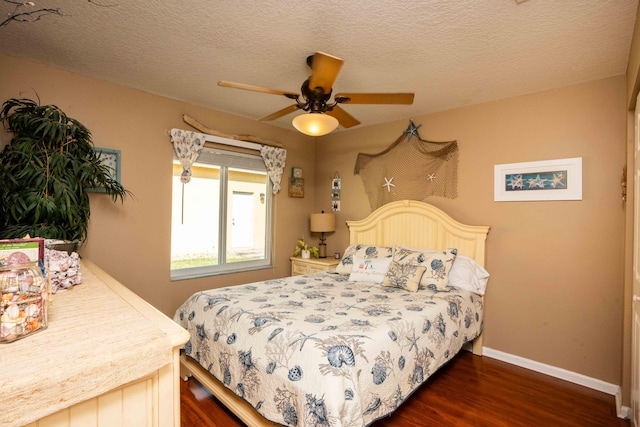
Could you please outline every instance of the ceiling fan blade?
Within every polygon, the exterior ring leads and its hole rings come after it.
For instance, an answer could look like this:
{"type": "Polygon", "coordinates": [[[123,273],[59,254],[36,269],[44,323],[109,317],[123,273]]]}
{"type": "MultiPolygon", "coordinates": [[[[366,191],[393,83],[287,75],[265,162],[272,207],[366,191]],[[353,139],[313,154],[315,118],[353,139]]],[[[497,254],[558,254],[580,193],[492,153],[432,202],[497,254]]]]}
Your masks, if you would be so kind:
{"type": "Polygon", "coordinates": [[[414,99],[414,93],[341,93],[335,95],[334,98],[343,97],[351,98],[348,100],[341,103],[356,104],[412,104],[414,99]]]}
{"type": "Polygon", "coordinates": [[[291,113],[296,111],[300,108],[297,104],[293,104],[293,105],[287,107],[276,112],[266,116],[259,119],[259,121],[268,121],[273,120],[291,113]]]}
{"type": "Polygon", "coordinates": [[[318,87],[322,87],[324,94],[329,94],[344,62],[342,59],[322,52],[317,52],[313,55],[312,64],[312,73],[309,79],[309,88],[312,90],[318,87]]]}
{"type": "Polygon", "coordinates": [[[300,95],[294,92],[285,91],[246,84],[227,81],[219,81],[218,84],[220,86],[233,88],[265,93],[269,94],[282,95],[295,99],[300,95]]]}
{"type": "Polygon", "coordinates": [[[334,106],[332,110],[325,113],[336,118],[339,122],[341,126],[345,128],[349,128],[360,124],[360,122],[352,116],[339,106],[334,106]]]}

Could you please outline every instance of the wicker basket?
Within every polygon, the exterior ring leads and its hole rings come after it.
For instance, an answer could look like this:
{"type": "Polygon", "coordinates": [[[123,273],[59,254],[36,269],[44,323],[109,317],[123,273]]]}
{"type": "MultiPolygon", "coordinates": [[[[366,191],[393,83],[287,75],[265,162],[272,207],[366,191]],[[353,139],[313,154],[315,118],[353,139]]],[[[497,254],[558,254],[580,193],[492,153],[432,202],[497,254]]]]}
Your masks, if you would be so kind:
{"type": "Polygon", "coordinates": [[[66,251],[70,256],[74,252],[78,252],[79,242],[77,241],[46,240],[45,243],[45,248],[53,250],[62,251],[66,251]]]}

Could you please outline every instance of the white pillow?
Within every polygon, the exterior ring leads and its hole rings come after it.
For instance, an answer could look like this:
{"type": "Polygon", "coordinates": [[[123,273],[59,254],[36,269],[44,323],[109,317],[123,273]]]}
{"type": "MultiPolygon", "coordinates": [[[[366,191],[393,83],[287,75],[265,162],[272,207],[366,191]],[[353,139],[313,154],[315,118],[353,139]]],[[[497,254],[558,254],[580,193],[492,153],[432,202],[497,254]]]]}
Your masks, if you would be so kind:
{"type": "Polygon", "coordinates": [[[388,270],[392,260],[392,257],[378,258],[363,258],[355,254],[353,256],[353,266],[352,271],[349,277],[349,281],[363,281],[377,283],[382,283],[388,270]]]}
{"type": "Polygon", "coordinates": [[[468,290],[480,295],[484,295],[490,274],[472,258],[458,254],[448,275],[448,285],[468,290]]]}

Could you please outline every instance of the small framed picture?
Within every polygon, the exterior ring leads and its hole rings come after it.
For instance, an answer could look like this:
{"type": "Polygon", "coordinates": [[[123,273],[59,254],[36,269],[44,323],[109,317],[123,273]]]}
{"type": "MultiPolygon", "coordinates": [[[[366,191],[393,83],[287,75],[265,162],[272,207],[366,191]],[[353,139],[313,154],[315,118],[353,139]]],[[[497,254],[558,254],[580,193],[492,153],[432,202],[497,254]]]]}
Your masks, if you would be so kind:
{"type": "MultiPolygon", "coordinates": [[[[107,166],[107,167],[112,178],[118,182],[120,182],[121,150],[109,149],[105,148],[93,147],[97,154],[103,165],[107,166]]],[[[96,192],[107,192],[102,188],[87,188],[87,191],[96,192]]]]}
{"type": "Polygon", "coordinates": [[[529,162],[494,165],[494,201],[533,201],[556,200],[582,200],[582,157],[574,158],[529,162]]]}
{"type": "Polygon", "coordinates": [[[291,177],[289,184],[289,197],[296,198],[304,198],[304,178],[297,178],[291,177]]]}

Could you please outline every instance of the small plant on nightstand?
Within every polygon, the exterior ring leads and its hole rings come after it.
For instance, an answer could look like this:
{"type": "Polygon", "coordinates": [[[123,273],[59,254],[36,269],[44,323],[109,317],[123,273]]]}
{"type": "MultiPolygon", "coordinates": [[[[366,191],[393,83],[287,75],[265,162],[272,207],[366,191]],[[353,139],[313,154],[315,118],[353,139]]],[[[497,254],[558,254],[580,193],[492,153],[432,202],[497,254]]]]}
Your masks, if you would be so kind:
{"type": "Polygon", "coordinates": [[[297,256],[301,255],[303,259],[304,258],[309,258],[311,254],[315,258],[319,258],[318,248],[307,245],[304,240],[304,236],[298,240],[294,251],[293,256],[297,256]]]}

